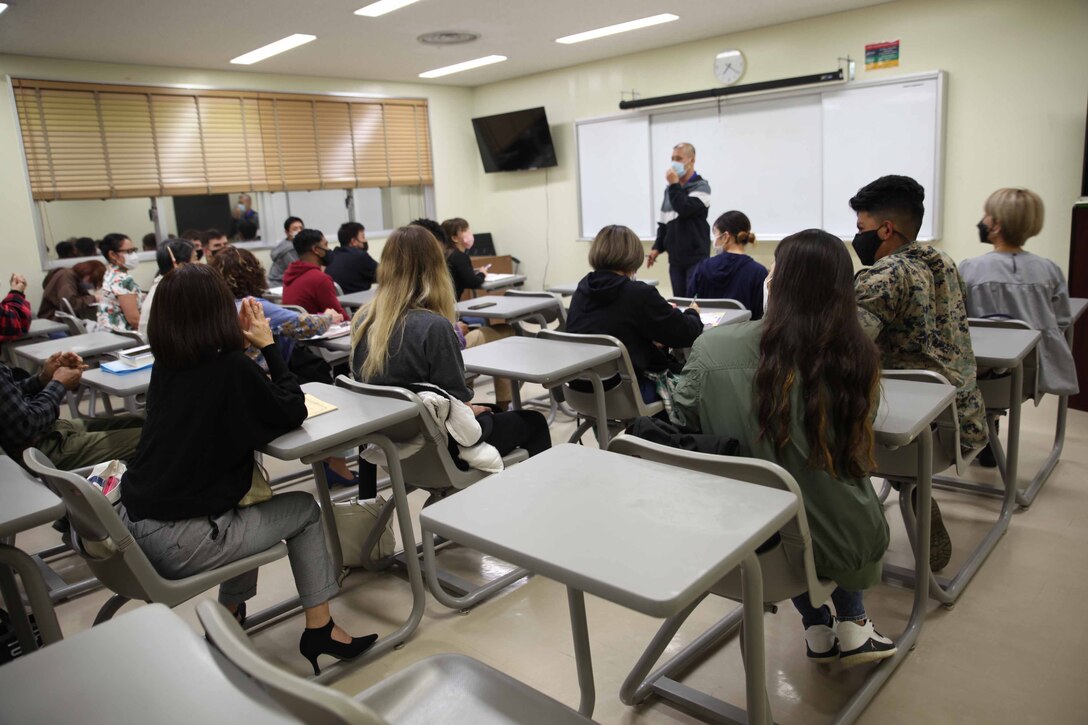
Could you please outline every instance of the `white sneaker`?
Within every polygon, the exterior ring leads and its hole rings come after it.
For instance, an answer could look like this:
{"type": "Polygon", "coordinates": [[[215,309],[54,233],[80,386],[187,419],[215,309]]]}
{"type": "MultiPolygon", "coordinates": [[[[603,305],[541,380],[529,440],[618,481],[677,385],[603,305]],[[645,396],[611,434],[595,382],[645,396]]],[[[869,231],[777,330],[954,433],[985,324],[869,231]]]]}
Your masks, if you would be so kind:
{"type": "Polygon", "coordinates": [[[838,621],[836,628],[836,633],[838,638],[839,660],[844,667],[851,667],[862,664],[881,660],[893,656],[897,650],[893,642],[876,631],[871,619],[867,619],[863,624],[846,621],[838,621]]]}
{"type": "Polygon", "coordinates": [[[806,654],[810,662],[818,663],[830,663],[838,658],[840,653],[834,622],[832,618],[832,625],[815,625],[805,628],[806,654]]]}

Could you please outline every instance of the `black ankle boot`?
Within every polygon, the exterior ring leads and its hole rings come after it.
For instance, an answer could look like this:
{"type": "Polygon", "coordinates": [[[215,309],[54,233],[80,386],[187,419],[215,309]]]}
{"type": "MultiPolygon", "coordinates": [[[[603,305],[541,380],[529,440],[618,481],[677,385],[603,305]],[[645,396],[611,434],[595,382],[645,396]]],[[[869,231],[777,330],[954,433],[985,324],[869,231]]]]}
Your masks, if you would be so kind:
{"type": "Polygon", "coordinates": [[[320,669],[317,662],[318,655],[329,654],[342,661],[354,659],[371,647],[378,638],[378,634],[372,634],[361,637],[354,637],[350,643],[343,643],[332,639],[332,633],[334,625],[332,618],[325,626],[318,628],[306,628],[300,640],[299,647],[300,652],[312,665],[316,676],[320,674],[320,669]]]}

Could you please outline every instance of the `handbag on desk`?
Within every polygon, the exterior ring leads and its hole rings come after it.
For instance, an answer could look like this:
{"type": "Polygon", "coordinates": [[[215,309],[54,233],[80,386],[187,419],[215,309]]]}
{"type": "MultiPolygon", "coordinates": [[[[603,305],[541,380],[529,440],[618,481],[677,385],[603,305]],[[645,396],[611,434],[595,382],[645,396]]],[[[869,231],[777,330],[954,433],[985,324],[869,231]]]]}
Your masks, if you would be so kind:
{"type": "Polygon", "coordinates": [[[238,502],[237,507],[242,508],[251,506],[268,501],[272,498],[273,494],[269,481],[268,474],[264,467],[258,459],[256,454],[254,454],[253,466],[250,489],[242,499],[238,502]]]}

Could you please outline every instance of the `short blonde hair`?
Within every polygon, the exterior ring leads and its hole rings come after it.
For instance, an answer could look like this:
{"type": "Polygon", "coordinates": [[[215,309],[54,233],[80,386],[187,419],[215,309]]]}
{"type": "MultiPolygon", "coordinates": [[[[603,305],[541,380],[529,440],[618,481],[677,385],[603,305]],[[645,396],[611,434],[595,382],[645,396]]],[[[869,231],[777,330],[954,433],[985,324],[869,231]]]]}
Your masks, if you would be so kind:
{"type": "Polygon", "coordinates": [[[1044,222],[1044,205],[1042,199],[1035,193],[1027,189],[1019,188],[1002,188],[991,194],[984,204],[984,211],[1001,227],[1000,234],[1005,241],[1015,246],[1021,246],[1030,238],[1040,233],[1044,222]]]}
{"type": "Polygon", "coordinates": [[[588,255],[589,264],[596,271],[606,270],[629,274],[640,268],[644,257],[642,244],[638,237],[630,228],[620,225],[610,225],[601,229],[592,243],[588,255]]]}

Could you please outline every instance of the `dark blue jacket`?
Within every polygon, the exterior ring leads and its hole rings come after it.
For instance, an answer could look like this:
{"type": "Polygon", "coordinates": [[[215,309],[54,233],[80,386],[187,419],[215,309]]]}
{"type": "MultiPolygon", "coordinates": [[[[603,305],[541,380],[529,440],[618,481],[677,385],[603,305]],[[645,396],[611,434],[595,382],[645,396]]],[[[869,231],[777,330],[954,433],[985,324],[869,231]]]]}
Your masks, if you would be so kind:
{"type": "Polygon", "coordinates": [[[768,269],[745,254],[722,253],[700,263],[693,272],[689,286],[689,293],[704,299],[730,298],[738,301],[751,311],[753,320],[760,320],[763,315],[763,284],[768,275],[768,269]]]}

